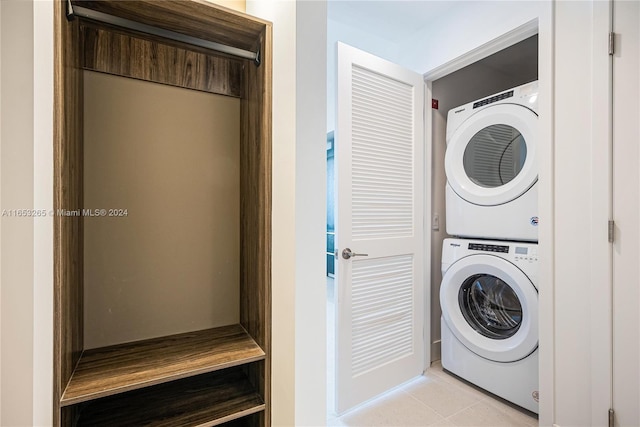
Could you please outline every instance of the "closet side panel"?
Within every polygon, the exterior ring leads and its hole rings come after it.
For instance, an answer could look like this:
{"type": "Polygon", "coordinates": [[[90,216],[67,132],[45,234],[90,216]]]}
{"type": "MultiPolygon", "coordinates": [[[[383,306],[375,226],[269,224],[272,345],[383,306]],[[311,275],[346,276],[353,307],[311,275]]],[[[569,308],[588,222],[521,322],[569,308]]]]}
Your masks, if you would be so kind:
{"type": "Polygon", "coordinates": [[[271,310],[271,224],[272,100],[272,25],[266,25],[261,41],[262,63],[259,67],[247,63],[244,82],[244,97],[241,104],[241,223],[240,313],[241,323],[266,353],[266,361],[248,370],[249,378],[257,389],[262,391],[267,408],[256,425],[270,426],[270,404],[271,310]]]}
{"type": "Polygon", "coordinates": [[[77,21],[68,22],[65,16],[64,2],[56,1],[54,5],[54,193],[54,391],[54,425],[66,425],[73,414],[66,410],[62,416],[59,409],[59,399],[81,354],[83,347],[83,324],[82,320],[83,306],[83,222],[81,217],[64,215],[64,211],[74,211],[81,208],[83,192],[82,167],[83,143],[82,139],[83,117],[83,76],[80,67],[79,26],[77,21]]]}
{"type": "Polygon", "coordinates": [[[85,228],[84,240],[85,254],[85,349],[239,323],[239,156],[240,100],[233,98],[99,73],[85,71],[84,176],[85,228]]]}

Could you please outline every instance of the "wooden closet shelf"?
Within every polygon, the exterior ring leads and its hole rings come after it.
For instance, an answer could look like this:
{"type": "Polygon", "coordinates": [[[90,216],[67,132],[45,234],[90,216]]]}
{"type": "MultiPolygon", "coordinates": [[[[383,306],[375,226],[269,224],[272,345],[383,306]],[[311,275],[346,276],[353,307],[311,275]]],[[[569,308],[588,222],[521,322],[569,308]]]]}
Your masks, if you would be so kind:
{"type": "Polygon", "coordinates": [[[84,351],[61,398],[61,405],[66,406],[188,377],[244,364],[264,359],[265,353],[240,324],[174,335],[84,351]]]}
{"type": "Polygon", "coordinates": [[[80,414],[77,426],[106,427],[138,427],[143,426],[166,427],[201,427],[217,425],[264,410],[265,406],[261,397],[253,388],[243,373],[241,368],[233,368],[226,370],[184,379],[100,399],[81,405],[80,414]]]}

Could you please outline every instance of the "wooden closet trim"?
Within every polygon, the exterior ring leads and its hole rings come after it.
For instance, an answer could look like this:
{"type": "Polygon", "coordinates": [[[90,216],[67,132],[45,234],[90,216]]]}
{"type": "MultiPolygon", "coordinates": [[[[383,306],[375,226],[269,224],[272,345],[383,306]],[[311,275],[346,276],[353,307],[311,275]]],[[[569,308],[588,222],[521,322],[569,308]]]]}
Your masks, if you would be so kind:
{"type": "Polygon", "coordinates": [[[83,350],[83,218],[56,214],[61,210],[74,210],[83,208],[83,75],[79,60],[80,42],[78,22],[69,23],[66,18],[62,3],[57,0],[54,4],[54,182],[53,200],[55,213],[54,219],[54,380],[53,389],[54,425],[67,425],[73,417],[73,409],[59,411],[60,398],[70,378],[83,350]]]}
{"type": "Polygon", "coordinates": [[[82,23],[81,30],[83,45],[83,60],[82,65],[84,69],[191,89],[239,98],[243,96],[242,76],[243,60],[218,56],[174,46],[121,33],[110,29],[82,23]]]}
{"type": "Polygon", "coordinates": [[[205,0],[179,0],[175,1],[135,0],[110,1],[72,0],[72,4],[122,18],[143,23],[167,30],[188,35],[242,49],[255,51],[259,45],[260,37],[265,26],[271,23],[253,17],[248,21],[247,16],[226,8],[218,6],[212,7],[211,3],[205,0]],[[216,21],[216,26],[210,23],[216,21]]]}

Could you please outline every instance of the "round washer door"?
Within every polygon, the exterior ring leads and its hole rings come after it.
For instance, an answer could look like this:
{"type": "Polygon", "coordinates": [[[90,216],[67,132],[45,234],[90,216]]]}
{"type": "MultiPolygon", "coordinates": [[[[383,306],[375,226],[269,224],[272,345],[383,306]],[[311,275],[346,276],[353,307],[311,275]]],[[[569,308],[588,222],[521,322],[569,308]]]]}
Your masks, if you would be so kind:
{"type": "Polygon", "coordinates": [[[458,196],[471,203],[486,206],[493,206],[507,203],[519,197],[535,184],[538,176],[537,161],[537,115],[526,107],[514,104],[500,104],[482,109],[465,120],[452,135],[448,143],[445,156],[445,169],[448,183],[458,196]]]}
{"type": "Polygon", "coordinates": [[[465,257],[452,264],[443,277],[440,292],[440,301],[444,320],[458,340],[470,350],[480,356],[490,360],[501,362],[513,362],[524,358],[533,352],[538,344],[538,293],[530,279],[516,266],[505,259],[490,255],[480,254],[465,257]]]}

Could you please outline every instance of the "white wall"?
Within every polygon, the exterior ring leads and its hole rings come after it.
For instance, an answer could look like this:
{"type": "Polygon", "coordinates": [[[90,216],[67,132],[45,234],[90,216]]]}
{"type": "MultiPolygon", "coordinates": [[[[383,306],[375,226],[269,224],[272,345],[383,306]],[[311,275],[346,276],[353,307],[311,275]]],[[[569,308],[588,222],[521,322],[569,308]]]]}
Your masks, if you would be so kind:
{"type": "Polygon", "coordinates": [[[258,0],[247,2],[247,13],[273,22],[273,138],[272,249],[272,422],[274,426],[295,426],[295,377],[296,349],[295,343],[296,261],[296,125],[296,2],[284,0],[258,0]]]}
{"type": "Polygon", "coordinates": [[[327,47],[328,52],[327,63],[328,80],[327,91],[328,112],[327,119],[327,132],[335,129],[335,83],[336,41],[340,41],[388,60],[420,73],[424,73],[450,61],[492,40],[506,32],[538,17],[545,2],[533,1],[463,1],[456,2],[455,6],[448,9],[446,15],[428,21],[423,29],[407,39],[398,43],[391,42],[373,33],[366,32],[334,20],[328,20],[327,47]]]}
{"type": "Polygon", "coordinates": [[[545,2],[539,1],[462,1],[456,2],[456,7],[450,10],[448,14],[430,22],[428,26],[398,46],[397,62],[401,65],[421,73],[427,72],[460,56],[538,17],[545,2]]]}
{"type": "Polygon", "coordinates": [[[325,165],[326,147],[326,91],[324,83],[326,79],[326,4],[324,0],[299,2],[271,0],[247,1],[247,12],[274,22],[273,107],[273,263],[272,268],[273,294],[272,420],[274,426],[309,426],[324,425],[326,416],[326,286],[324,272],[326,169],[325,165]]]}
{"type": "Polygon", "coordinates": [[[295,384],[296,395],[295,426],[313,426],[324,425],[326,418],[326,306],[327,294],[325,273],[326,219],[326,121],[327,108],[325,83],[327,79],[326,66],[327,4],[325,0],[297,2],[296,30],[296,166],[296,249],[295,350],[296,355],[295,384]]]}

